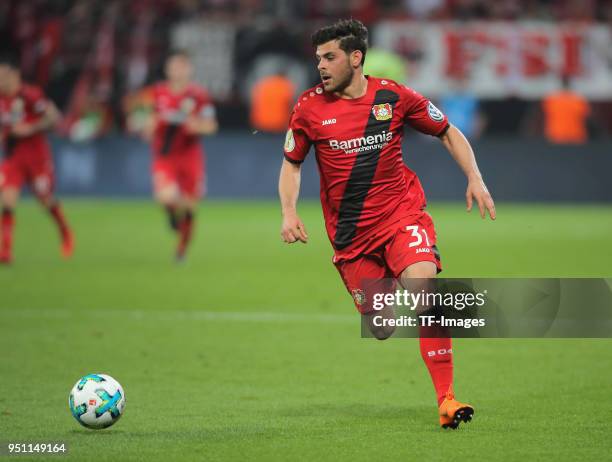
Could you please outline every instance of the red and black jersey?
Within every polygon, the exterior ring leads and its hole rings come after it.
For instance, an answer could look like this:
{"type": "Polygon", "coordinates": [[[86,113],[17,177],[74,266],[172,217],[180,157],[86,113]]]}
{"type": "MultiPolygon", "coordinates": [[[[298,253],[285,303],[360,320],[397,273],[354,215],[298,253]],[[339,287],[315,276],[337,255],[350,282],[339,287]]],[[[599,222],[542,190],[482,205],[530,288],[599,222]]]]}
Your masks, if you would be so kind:
{"type": "Polygon", "coordinates": [[[425,134],[440,136],[449,128],[448,120],[430,101],[411,89],[393,81],[369,77],[366,95],[355,99],[343,99],[324,91],[321,84],[303,93],[293,110],[284,148],[286,160],[297,164],[304,160],[311,146],[314,146],[320,177],[320,192],[327,232],[335,251],[336,260],[353,258],[380,245],[385,226],[425,208],[425,196],[417,176],[403,163],[401,146],[404,128],[406,124],[425,134]]]}
{"type": "Polygon", "coordinates": [[[187,118],[194,115],[202,117],[214,117],[215,111],[212,101],[205,89],[198,85],[192,83],[183,91],[179,93],[173,93],[167,83],[161,82],[152,87],[154,107],[157,123],[153,138],[153,151],[156,156],[172,156],[201,150],[200,137],[189,133],[184,129],[183,125],[187,118]]]}
{"type": "Polygon", "coordinates": [[[36,133],[27,137],[18,138],[11,135],[11,127],[17,123],[35,123],[43,116],[47,108],[49,102],[43,92],[39,87],[26,84],[22,84],[16,94],[9,96],[0,94],[0,126],[4,155],[8,158],[26,151],[27,155],[38,153],[45,155],[50,152],[50,149],[45,134],[41,132],[36,133]]]}

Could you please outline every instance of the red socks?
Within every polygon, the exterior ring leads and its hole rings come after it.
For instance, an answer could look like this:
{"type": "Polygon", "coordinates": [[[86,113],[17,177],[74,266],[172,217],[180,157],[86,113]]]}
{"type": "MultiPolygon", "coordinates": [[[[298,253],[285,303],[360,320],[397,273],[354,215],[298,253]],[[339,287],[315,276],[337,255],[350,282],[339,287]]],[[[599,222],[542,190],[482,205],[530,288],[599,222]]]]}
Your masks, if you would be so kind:
{"type": "Polygon", "coordinates": [[[0,221],[0,234],[1,238],[0,247],[0,255],[10,255],[12,246],[12,234],[14,223],[14,218],[13,209],[6,207],[2,209],[0,221]]]}
{"type": "Polygon", "coordinates": [[[432,337],[437,333],[426,327],[421,329],[420,349],[423,360],[429,371],[435,388],[439,406],[442,403],[449,388],[453,381],[453,365],[452,344],[450,338],[427,338],[427,336],[432,337]]]}
{"type": "Polygon", "coordinates": [[[59,203],[55,202],[48,209],[56,224],[58,228],[63,239],[65,239],[69,231],[68,225],[60,205],[59,203]]]}

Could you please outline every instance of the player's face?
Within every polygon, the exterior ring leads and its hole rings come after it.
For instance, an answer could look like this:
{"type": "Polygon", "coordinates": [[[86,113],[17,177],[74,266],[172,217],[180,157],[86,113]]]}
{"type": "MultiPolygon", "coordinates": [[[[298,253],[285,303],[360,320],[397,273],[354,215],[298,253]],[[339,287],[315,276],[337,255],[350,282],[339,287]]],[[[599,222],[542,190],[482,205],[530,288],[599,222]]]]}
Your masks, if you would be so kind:
{"type": "Polygon", "coordinates": [[[193,73],[193,67],[191,61],[186,56],[178,55],[169,57],[165,69],[168,80],[172,82],[183,83],[188,82],[192,79],[193,73]]]}
{"type": "Polygon", "coordinates": [[[0,93],[10,93],[14,89],[17,78],[17,72],[11,66],[4,64],[0,64],[0,93]]]}
{"type": "Polygon", "coordinates": [[[352,54],[350,55],[340,48],[338,40],[334,40],[318,46],[316,52],[316,58],[318,62],[318,69],[326,92],[336,92],[344,90],[351,82],[355,71],[351,63],[352,54]]]}

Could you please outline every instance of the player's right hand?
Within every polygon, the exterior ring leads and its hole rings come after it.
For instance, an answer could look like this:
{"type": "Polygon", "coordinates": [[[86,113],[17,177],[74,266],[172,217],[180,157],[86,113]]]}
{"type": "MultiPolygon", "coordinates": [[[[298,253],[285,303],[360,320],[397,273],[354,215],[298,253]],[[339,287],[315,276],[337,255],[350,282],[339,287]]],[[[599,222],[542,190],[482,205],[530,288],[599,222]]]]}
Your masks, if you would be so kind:
{"type": "Polygon", "coordinates": [[[23,122],[19,122],[14,124],[11,128],[11,134],[16,137],[21,138],[27,137],[32,135],[36,131],[33,125],[29,123],[23,122]]]}
{"type": "Polygon", "coordinates": [[[284,242],[291,244],[299,241],[303,243],[307,243],[308,235],[304,224],[296,213],[284,214],[281,231],[281,237],[284,242]]]}

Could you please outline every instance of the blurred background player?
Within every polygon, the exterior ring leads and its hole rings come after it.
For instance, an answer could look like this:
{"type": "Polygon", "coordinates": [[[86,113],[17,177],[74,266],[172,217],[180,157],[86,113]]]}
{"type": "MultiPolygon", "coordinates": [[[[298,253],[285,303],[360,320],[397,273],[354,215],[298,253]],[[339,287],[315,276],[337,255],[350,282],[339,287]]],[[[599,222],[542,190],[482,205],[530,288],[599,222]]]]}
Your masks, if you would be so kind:
{"type": "Polygon", "coordinates": [[[146,138],[151,141],[153,160],[153,184],[155,198],[166,210],[171,228],[179,235],[176,257],[179,262],[183,259],[192,236],[197,202],[204,192],[205,170],[204,155],[200,136],[214,134],[218,128],[214,107],[205,89],[193,82],[193,67],[190,57],[183,51],[174,51],[168,57],[165,64],[166,81],[160,82],[145,90],[149,92],[153,106],[150,118],[144,125],[143,132],[146,138]]]}
{"type": "Polygon", "coordinates": [[[557,144],[585,144],[588,140],[588,129],[587,124],[591,111],[590,104],[586,98],[571,88],[571,82],[568,76],[561,77],[561,86],[560,90],[552,92],[545,96],[542,102],[542,110],[544,122],[544,132],[546,137],[549,142],[557,144]]]}
{"type": "Polygon", "coordinates": [[[49,212],[59,230],[61,241],[61,253],[66,259],[72,255],[74,247],[73,237],[59,202],[54,196],[54,176],[52,155],[45,132],[53,128],[59,120],[59,112],[53,103],[47,99],[40,88],[22,82],[21,75],[14,58],[10,56],[5,56],[0,59],[0,122],[3,150],[3,157],[0,163],[0,196],[2,207],[0,230],[0,263],[9,264],[12,259],[12,238],[15,221],[14,212],[20,193],[21,187],[25,184],[29,185],[37,199],[49,212]]]}
{"type": "MultiPolygon", "coordinates": [[[[343,20],[314,32],[312,37],[322,83],[303,93],[293,111],[284,147],[285,155],[280,174],[279,189],[283,217],[281,236],[286,243],[308,242],[307,232],[296,210],[300,186],[301,166],[312,144],[315,148],[321,179],[321,198],[327,231],[334,250],[334,263],[364,322],[375,337],[383,341],[393,334],[394,328],[376,320],[395,318],[393,306],[376,312],[366,298],[366,281],[396,280],[404,288],[414,292],[420,292],[422,281],[433,278],[442,268],[436,243],[436,235],[431,216],[425,212],[425,196],[418,177],[403,164],[401,143],[405,124],[422,133],[438,137],[465,174],[468,181],[466,196],[468,212],[474,199],[484,220],[486,211],[495,220],[495,207],[477,166],[474,154],[467,140],[430,101],[413,90],[393,81],[364,75],[363,68],[367,50],[368,30],[358,20],[343,20]]],[[[423,327],[419,329],[422,358],[430,373],[437,395],[441,427],[456,428],[461,423],[471,420],[474,408],[455,400],[453,389],[453,358],[451,341],[447,332],[423,327]]]]}
{"type": "Polygon", "coordinates": [[[251,105],[250,116],[251,126],[258,131],[266,133],[284,133],[286,129],[293,104],[295,92],[295,86],[292,81],[288,78],[285,70],[280,70],[273,74],[264,77],[255,83],[251,91],[251,105]]]}

